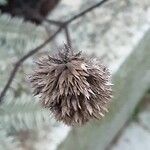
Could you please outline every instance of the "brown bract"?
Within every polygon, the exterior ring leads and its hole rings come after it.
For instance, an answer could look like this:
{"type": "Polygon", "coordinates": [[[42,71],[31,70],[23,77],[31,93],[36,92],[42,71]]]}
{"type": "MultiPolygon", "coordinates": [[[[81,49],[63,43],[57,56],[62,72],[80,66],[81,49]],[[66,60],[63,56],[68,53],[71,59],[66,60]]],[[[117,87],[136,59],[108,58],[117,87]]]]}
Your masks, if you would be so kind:
{"type": "Polygon", "coordinates": [[[36,63],[38,68],[34,72],[30,77],[30,81],[34,90],[34,94],[39,96],[43,106],[49,109],[53,114],[58,121],[61,121],[68,125],[81,125],[85,123],[94,118],[98,119],[102,118],[107,110],[112,97],[112,92],[110,80],[110,74],[107,68],[95,59],[88,59],[81,55],[81,52],[75,54],[69,46],[65,45],[63,49],[59,51],[57,55],[53,57],[49,56],[41,58],[36,63]]]}

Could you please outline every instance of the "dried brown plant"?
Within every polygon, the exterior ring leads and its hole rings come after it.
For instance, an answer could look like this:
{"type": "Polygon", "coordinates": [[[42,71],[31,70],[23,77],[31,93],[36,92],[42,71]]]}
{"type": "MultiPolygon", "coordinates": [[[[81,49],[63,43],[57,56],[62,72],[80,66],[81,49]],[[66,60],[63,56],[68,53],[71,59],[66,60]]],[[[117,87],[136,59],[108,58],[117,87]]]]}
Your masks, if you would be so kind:
{"type": "Polygon", "coordinates": [[[108,111],[108,107],[112,97],[112,92],[110,80],[110,74],[106,66],[102,65],[100,61],[96,61],[96,59],[84,57],[84,55],[81,55],[81,52],[75,53],[69,46],[65,45],[64,48],[59,51],[54,57],[48,56],[40,58],[36,63],[37,67],[33,73],[29,78],[31,83],[34,90],[34,94],[40,96],[41,102],[43,106],[49,109],[58,121],[61,121],[68,125],[81,125],[85,123],[94,118],[99,119],[104,117],[104,113],[108,111]]]}

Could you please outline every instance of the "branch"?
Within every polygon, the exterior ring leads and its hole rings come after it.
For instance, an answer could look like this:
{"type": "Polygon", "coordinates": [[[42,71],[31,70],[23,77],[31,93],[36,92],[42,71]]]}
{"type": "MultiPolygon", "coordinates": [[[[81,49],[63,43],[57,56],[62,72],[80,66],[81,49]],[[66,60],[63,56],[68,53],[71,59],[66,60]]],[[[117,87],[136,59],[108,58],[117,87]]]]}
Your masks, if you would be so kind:
{"type": "Polygon", "coordinates": [[[65,34],[67,43],[67,44],[70,48],[72,44],[70,36],[68,27],[66,26],[64,29],[65,34]]]}
{"type": "Polygon", "coordinates": [[[2,103],[2,101],[11,84],[12,84],[13,79],[14,79],[19,68],[23,63],[24,61],[36,53],[40,50],[55,38],[61,31],[63,29],[65,30],[66,38],[69,45],[69,42],[71,46],[71,41],[70,36],[68,30],[68,25],[73,21],[81,17],[87,13],[100,6],[103,4],[105,4],[103,3],[109,0],[103,0],[85,10],[76,15],[72,17],[67,21],[62,22],[50,20],[41,18],[41,16],[37,16],[41,19],[49,23],[49,24],[53,24],[54,25],[59,26],[59,29],[50,37],[43,43],[34,49],[30,50],[29,52],[16,62],[16,63],[13,70],[12,71],[6,84],[4,88],[0,94],[0,103],[2,103]]]}
{"type": "Polygon", "coordinates": [[[65,22],[68,24],[77,19],[81,17],[87,13],[100,6],[109,0],[103,0],[94,5],[90,7],[76,15],[71,18],[67,21],[65,22]]]}
{"type": "Polygon", "coordinates": [[[48,44],[48,43],[54,39],[61,30],[63,28],[59,28],[52,36],[43,43],[34,49],[30,51],[19,60],[18,61],[15,65],[14,68],[11,73],[6,85],[5,86],[0,95],[0,103],[2,102],[3,98],[4,97],[12,82],[19,68],[25,60],[31,56],[36,53],[42,48],[48,44]]]}

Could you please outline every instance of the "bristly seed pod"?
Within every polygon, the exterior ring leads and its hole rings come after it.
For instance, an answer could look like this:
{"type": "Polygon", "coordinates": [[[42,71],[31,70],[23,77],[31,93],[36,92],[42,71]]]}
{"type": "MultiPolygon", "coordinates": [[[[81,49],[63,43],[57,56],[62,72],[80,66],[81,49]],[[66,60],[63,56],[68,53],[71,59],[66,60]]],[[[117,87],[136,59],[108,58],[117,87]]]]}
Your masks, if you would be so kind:
{"type": "Polygon", "coordinates": [[[95,61],[95,59],[89,59],[81,56],[81,52],[75,53],[72,50],[69,46],[65,45],[63,49],[54,57],[48,56],[41,59],[37,62],[37,68],[34,72],[30,77],[30,81],[33,87],[35,95],[39,95],[41,100],[42,106],[49,108],[53,115],[55,116],[56,120],[61,121],[68,125],[81,125],[85,123],[94,118],[99,119],[104,116],[112,97],[112,92],[110,80],[110,74],[107,68],[98,61],[95,61]]]}

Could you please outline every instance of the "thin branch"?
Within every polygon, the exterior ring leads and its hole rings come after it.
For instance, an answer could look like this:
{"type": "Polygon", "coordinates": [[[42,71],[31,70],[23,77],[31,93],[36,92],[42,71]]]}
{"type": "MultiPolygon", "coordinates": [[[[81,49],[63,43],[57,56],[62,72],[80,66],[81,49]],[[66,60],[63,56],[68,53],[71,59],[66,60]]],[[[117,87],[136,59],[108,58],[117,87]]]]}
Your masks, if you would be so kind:
{"type": "Polygon", "coordinates": [[[36,16],[33,16],[33,19],[35,19],[35,18],[40,20],[41,22],[44,21],[50,24],[52,24],[56,26],[60,26],[58,27],[62,26],[63,22],[59,21],[57,21],[45,18],[40,15],[41,14],[36,14],[36,16]]]}
{"type": "Polygon", "coordinates": [[[30,51],[19,60],[18,61],[15,65],[14,68],[11,73],[6,85],[5,86],[0,95],[0,103],[2,102],[3,98],[4,97],[12,82],[19,68],[24,61],[31,56],[36,53],[42,48],[48,44],[48,43],[54,39],[61,30],[63,28],[59,28],[54,34],[43,43],[34,49],[30,51]]]}
{"type": "Polygon", "coordinates": [[[63,22],[51,20],[46,18],[47,19],[43,19],[44,22],[44,20],[50,24],[53,24],[57,26],[62,26],[63,22]]]}
{"type": "Polygon", "coordinates": [[[60,33],[63,27],[60,27],[56,32],[43,43],[34,49],[30,51],[18,61],[24,62],[22,61],[24,61],[28,58],[36,53],[42,48],[45,46],[55,38],[58,34],[59,33],[60,33]]]}
{"type": "Polygon", "coordinates": [[[81,17],[87,13],[100,6],[106,2],[110,0],[103,0],[94,5],[90,7],[76,15],[71,18],[67,21],[65,22],[68,24],[77,19],[81,17]]]}
{"type": "Polygon", "coordinates": [[[68,26],[67,25],[64,29],[65,34],[67,43],[67,44],[70,48],[72,43],[71,41],[71,38],[69,32],[68,26]]]}
{"type": "Polygon", "coordinates": [[[5,95],[9,88],[12,83],[13,79],[14,79],[19,68],[23,63],[24,61],[36,53],[40,50],[55,38],[58,34],[59,33],[60,33],[63,28],[65,31],[67,41],[68,45],[70,43],[71,45],[71,41],[70,36],[68,30],[68,24],[69,24],[73,21],[81,17],[87,13],[100,6],[106,2],[107,1],[109,0],[103,0],[85,10],[76,15],[72,17],[67,21],[63,22],[50,20],[41,18],[40,16],[36,16],[38,17],[44,21],[48,22],[49,24],[53,24],[60,27],[59,28],[51,37],[50,37],[43,43],[34,49],[30,50],[29,52],[16,62],[16,63],[13,70],[12,71],[6,84],[4,88],[0,94],[0,103],[1,103],[5,95]]]}
{"type": "MultiPolygon", "coordinates": [[[[23,9],[27,14],[28,12],[28,16],[29,15],[31,19],[36,19],[42,22],[44,21],[48,23],[53,25],[58,26],[60,27],[63,23],[61,21],[57,21],[49,19],[48,19],[44,17],[38,12],[36,10],[36,13],[34,9],[27,6],[25,7],[24,5],[24,9],[23,9]],[[27,12],[25,11],[28,10],[27,12]]],[[[23,4],[25,5],[26,5],[27,4],[23,4]]]]}
{"type": "Polygon", "coordinates": [[[59,26],[64,26],[65,29],[66,27],[66,26],[75,20],[81,17],[94,9],[101,6],[102,5],[106,2],[110,0],[103,0],[94,5],[88,8],[76,15],[75,15],[68,20],[64,22],[51,20],[42,18],[43,17],[39,15],[38,17],[37,15],[38,18],[51,24],[53,24],[59,26]]]}

